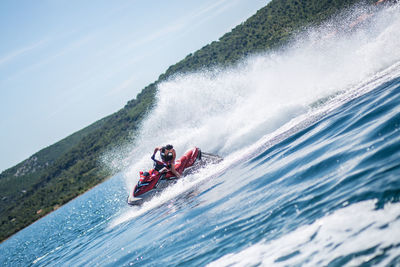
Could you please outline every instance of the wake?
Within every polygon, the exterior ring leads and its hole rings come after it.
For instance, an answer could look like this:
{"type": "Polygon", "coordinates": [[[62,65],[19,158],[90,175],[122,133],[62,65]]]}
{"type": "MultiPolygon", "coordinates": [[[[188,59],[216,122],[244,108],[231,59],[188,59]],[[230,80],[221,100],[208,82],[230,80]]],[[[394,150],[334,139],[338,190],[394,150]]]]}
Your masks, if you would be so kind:
{"type": "Polygon", "coordinates": [[[282,50],[248,57],[235,66],[227,69],[210,69],[184,75],[178,75],[159,85],[158,89],[156,105],[141,125],[140,132],[132,145],[130,155],[122,160],[111,155],[113,165],[129,166],[124,172],[127,194],[131,192],[139,177],[138,173],[151,167],[150,157],[154,147],[169,143],[174,145],[178,155],[194,146],[221,156],[225,159],[222,163],[203,170],[184,179],[141,207],[127,210],[110,224],[114,226],[135,218],[163,204],[232,166],[253,157],[268,147],[320,119],[325,114],[346,102],[363,94],[399,74],[400,64],[400,9],[398,5],[372,12],[363,8],[354,9],[318,28],[308,30],[297,36],[295,40],[282,50]],[[354,24],[355,20],[363,23],[354,24]]]}

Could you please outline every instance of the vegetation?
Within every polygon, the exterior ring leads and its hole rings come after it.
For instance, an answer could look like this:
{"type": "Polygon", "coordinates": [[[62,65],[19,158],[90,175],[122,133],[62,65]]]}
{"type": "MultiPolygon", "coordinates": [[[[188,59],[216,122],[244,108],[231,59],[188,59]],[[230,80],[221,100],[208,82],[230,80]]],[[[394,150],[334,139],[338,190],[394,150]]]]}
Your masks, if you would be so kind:
{"type": "Polygon", "coordinates": [[[228,66],[250,54],[280,47],[287,42],[298,31],[307,26],[320,23],[342,9],[360,1],[356,0],[273,0],[265,7],[261,9],[253,16],[216,41],[189,55],[185,59],[170,67],[161,75],[157,81],[144,88],[137,98],[128,102],[125,107],[113,114],[100,120],[80,131],[40,151],[21,163],[7,170],[0,174],[0,241],[6,238],[101,182],[114,173],[112,170],[103,168],[99,161],[102,154],[116,146],[125,144],[132,141],[138,126],[154,103],[157,84],[177,73],[184,73],[214,66],[228,66]]]}

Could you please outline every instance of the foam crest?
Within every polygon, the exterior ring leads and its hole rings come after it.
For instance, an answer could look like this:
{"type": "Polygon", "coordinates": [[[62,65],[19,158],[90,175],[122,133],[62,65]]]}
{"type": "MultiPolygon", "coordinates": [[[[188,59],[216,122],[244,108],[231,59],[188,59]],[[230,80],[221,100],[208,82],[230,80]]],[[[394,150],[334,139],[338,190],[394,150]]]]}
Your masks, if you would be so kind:
{"type": "MultiPolygon", "coordinates": [[[[357,255],[345,263],[349,266],[358,266],[382,254],[387,249],[398,243],[398,238],[396,234],[400,228],[400,204],[387,204],[383,209],[375,210],[375,202],[371,200],[351,205],[341,209],[316,221],[310,225],[303,226],[275,240],[265,240],[238,253],[228,254],[207,266],[295,266],[299,265],[306,266],[326,266],[336,259],[350,255],[357,255]],[[363,253],[359,251],[370,251],[363,253]]],[[[383,267],[397,256],[400,251],[399,247],[394,246],[391,250],[386,252],[388,256],[381,263],[383,267]]]]}
{"type": "Polygon", "coordinates": [[[131,207],[116,218],[111,221],[109,227],[112,228],[138,217],[164,204],[174,198],[194,188],[202,182],[213,177],[225,169],[231,160],[227,159],[229,160],[217,165],[211,164],[203,168],[196,173],[187,176],[183,179],[179,180],[177,183],[166,188],[162,193],[155,196],[150,200],[145,202],[140,206],[136,207],[131,207]]]}

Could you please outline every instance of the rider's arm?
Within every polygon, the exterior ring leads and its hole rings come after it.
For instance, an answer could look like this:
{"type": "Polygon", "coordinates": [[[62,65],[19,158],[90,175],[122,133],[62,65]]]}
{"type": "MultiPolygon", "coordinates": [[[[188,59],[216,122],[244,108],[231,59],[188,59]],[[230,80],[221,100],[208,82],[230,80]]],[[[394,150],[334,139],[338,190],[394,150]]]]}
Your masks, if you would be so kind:
{"type": "Polygon", "coordinates": [[[175,149],[172,149],[173,158],[172,159],[172,163],[175,164],[176,154],[176,153],[175,149]]]}
{"type": "Polygon", "coordinates": [[[156,147],[153,153],[152,158],[153,160],[153,158],[157,152],[157,151],[161,150],[161,147],[156,147]]]}
{"type": "Polygon", "coordinates": [[[177,178],[180,178],[181,176],[175,169],[175,163],[176,153],[174,149],[172,151],[173,154],[173,158],[171,162],[171,172],[174,173],[177,178]]]}
{"type": "Polygon", "coordinates": [[[181,176],[177,171],[176,172],[175,165],[173,162],[171,165],[171,169],[170,169],[173,174],[178,178],[182,177],[181,176]]]}

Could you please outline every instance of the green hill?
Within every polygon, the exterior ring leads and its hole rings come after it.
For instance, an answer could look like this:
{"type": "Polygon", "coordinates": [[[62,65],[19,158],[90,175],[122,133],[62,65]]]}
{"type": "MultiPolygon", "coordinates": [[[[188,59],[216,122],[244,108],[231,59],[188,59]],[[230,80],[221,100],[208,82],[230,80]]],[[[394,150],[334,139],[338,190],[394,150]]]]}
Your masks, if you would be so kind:
{"type": "Polygon", "coordinates": [[[261,10],[218,40],[189,55],[181,61],[167,69],[165,73],[160,75],[159,79],[145,88],[138,94],[136,99],[131,100],[119,111],[34,154],[28,159],[0,174],[0,241],[6,238],[101,182],[118,170],[104,169],[98,160],[105,152],[114,147],[132,142],[132,138],[140,123],[154,103],[157,84],[177,73],[184,73],[214,66],[229,66],[248,55],[272,49],[278,48],[288,42],[293,35],[307,26],[316,25],[343,9],[361,1],[354,0],[274,0],[261,10]]]}

